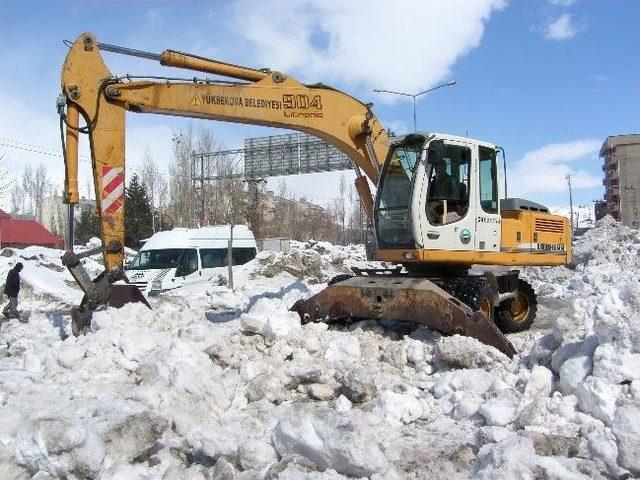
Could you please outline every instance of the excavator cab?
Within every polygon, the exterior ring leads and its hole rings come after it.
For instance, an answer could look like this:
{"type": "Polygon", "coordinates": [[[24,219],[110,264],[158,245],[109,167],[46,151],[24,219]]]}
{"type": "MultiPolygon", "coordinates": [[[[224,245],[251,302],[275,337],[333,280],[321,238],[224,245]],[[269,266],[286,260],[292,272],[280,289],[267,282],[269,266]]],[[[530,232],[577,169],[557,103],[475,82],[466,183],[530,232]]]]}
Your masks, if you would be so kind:
{"type": "Polygon", "coordinates": [[[500,247],[500,222],[499,199],[501,191],[497,176],[496,147],[485,142],[447,135],[414,133],[401,138],[392,144],[380,178],[376,207],[375,224],[379,251],[378,259],[385,260],[389,250],[402,250],[404,260],[408,262],[419,259],[416,250],[498,251],[500,247]]]}

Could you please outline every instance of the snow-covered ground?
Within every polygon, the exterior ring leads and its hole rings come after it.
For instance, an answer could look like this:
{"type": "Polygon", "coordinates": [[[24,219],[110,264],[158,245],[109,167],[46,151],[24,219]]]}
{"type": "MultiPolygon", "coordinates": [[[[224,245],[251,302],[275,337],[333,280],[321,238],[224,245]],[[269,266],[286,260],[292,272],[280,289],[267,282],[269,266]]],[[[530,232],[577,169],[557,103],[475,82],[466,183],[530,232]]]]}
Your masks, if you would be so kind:
{"type": "MultiPolygon", "coordinates": [[[[365,263],[363,248],[297,243],[289,254],[263,252],[251,263],[235,269],[236,291],[210,283],[152,298],[153,311],[137,304],[95,313],[90,333],[76,338],[69,336],[69,320],[63,312],[81,297],[58,260],[59,251],[38,248],[0,252],[0,276],[18,260],[25,264],[21,308],[33,310],[28,324],[6,321],[0,328],[0,479],[27,478],[170,479],[322,479],[355,478],[396,479],[623,478],[640,474],[640,234],[606,219],[577,240],[574,263],[570,268],[529,268],[525,273],[540,294],[540,316],[532,331],[509,336],[520,354],[511,361],[496,350],[464,336],[444,337],[422,328],[408,333],[399,326],[365,322],[340,328],[318,324],[300,325],[297,315],[287,310],[295,301],[320,290],[333,275],[365,263]]],[[[87,259],[88,268],[99,271],[99,263],[87,259]]]]}

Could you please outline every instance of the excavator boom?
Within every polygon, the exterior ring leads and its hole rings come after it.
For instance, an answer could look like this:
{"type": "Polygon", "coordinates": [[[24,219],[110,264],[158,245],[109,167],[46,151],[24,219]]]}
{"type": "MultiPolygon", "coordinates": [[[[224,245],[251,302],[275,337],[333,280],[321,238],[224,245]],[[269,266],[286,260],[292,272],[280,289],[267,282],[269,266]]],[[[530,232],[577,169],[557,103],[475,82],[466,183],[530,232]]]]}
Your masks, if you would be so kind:
{"type": "MultiPolygon", "coordinates": [[[[341,150],[353,160],[357,176],[356,184],[366,210],[372,214],[373,200],[366,177],[376,184],[388,147],[388,134],[367,105],[344,93],[323,85],[306,86],[283,74],[250,69],[167,50],[159,55],[107,45],[107,50],[158,59],[164,65],[197,70],[243,80],[243,82],[202,80],[153,82],[147,81],[131,81],[133,77],[115,78],[108,69],[100,53],[100,45],[92,34],[80,35],[68,53],[62,73],[62,91],[66,98],[67,109],[66,196],[67,202],[78,203],[77,180],[77,132],[82,131],[89,134],[93,159],[94,181],[104,244],[122,243],[124,236],[125,111],[163,114],[289,128],[314,134],[341,150]],[[79,128],[77,111],[81,114],[87,125],[84,130],[79,128]]],[[[123,265],[122,247],[104,250],[106,268],[111,269],[123,265]]]]}

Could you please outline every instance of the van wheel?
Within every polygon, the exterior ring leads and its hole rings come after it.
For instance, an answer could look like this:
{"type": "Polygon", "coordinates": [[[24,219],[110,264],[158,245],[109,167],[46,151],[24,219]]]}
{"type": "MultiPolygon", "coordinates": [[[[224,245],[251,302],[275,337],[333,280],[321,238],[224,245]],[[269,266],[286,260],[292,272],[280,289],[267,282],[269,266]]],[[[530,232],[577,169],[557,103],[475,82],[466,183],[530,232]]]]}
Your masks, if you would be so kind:
{"type": "Polygon", "coordinates": [[[524,280],[518,278],[518,290],[515,298],[508,299],[502,302],[497,309],[496,318],[496,323],[502,332],[507,333],[512,333],[524,331],[530,328],[535,318],[537,310],[537,300],[535,292],[532,286],[524,280]]]}

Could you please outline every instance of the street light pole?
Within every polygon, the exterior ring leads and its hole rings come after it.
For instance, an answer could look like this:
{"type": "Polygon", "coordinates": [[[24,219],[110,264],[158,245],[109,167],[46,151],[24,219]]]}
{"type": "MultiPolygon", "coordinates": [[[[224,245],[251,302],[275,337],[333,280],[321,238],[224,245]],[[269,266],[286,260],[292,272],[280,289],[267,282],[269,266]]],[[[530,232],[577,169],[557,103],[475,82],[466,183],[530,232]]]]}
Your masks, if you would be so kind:
{"type": "MultiPolygon", "coordinates": [[[[569,192],[570,208],[571,226],[573,232],[574,226],[574,213],[573,206],[572,193],[571,176],[570,174],[566,174],[565,179],[567,180],[568,184],[569,192]]],[[[576,227],[574,228],[577,228],[577,224],[576,227]]]]}
{"type": "Polygon", "coordinates": [[[416,105],[417,98],[425,94],[444,87],[448,86],[452,86],[456,85],[457,81],[453,80],[448,82],[447,82],[423,91],[414,94],[410,93],[393,91],[382,89],[374,89],[374,92],[379,93],[386,93],[403,96],[412,97],[413,101],[413,113],[414,131],[417,131],[416,105]]]}

